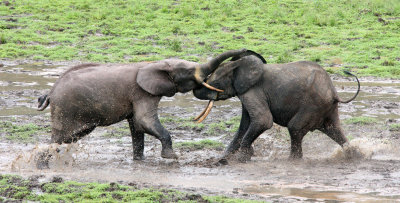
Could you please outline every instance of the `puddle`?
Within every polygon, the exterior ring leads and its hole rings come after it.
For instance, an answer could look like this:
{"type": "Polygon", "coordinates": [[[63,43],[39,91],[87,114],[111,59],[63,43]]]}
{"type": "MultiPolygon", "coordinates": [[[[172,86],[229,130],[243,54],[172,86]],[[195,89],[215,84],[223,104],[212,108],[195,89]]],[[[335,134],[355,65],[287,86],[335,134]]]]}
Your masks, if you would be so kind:
{"type": "Polygon", "coordinates": [[[394,196],[380,196],[374,193],[360,194],[348,192],[338,191],[321,191],[309,189],[293,188],[282,188],[270,186],[250,186],[243,189],[243,192],[260,195],[267,197],[273,197],[280,196],[288,198],[293,198],[298,199],[302,201],[329,201],[352,202],[386,202],[390,202],[399,201],[400,195],[394,196]]]}

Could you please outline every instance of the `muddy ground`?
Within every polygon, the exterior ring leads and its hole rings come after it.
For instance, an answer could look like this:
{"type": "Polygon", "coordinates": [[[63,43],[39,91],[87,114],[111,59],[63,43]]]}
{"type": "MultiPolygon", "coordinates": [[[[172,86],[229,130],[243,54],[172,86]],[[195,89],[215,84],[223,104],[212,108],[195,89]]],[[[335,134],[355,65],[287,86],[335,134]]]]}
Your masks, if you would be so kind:
{"type": "MultiPolygon", "coordinates": [[[[54,144],[49,145],[50,135],[50,111],[36,112],[36,98],[48,91],[60,73],[70,66],[63,64],[20,65],[6,62],[0,69],[0,121],[9,121],[16,125],[33,124],[41,126],[44,130],[34,135],[30,142],[11,140],[0,128],[0,171],[4,174],[17,174],[27,177],[34,175],[41,175],[43,181],[48,180],[55,176],[60,176],[68,180],[131,183],[152,187],[171,188],[205,195],[222,195],[247,199],[290,202],[337,200],[351,202],[391,202],[400,201],[400,129],[389,127],[400,123],[400,81],[391,79],[361,78],[362,91],[356,100],[348,104],[340,104],[340,113],[342,121],[357,117],[375,118],[374,122],[365,125],[348,122],[343,122],[343,128],[352,145],[362,152],[363,158],[356,160],[346,160],[339,146],[323,134],[317,131],[308,134],[303,141],[304,158],[300,161],[288,161],[290,141],[286,128],[275,125],[259,137],[254,144],[255,155],[250,162],[244,163],[231,162],[227,165],[214,165],[224,149],[189,150],[185,149],[176,149],[179,160],[160,159],[160,142],[146,134],[145,153],[146,159],[142,161],[132,161],[131,141],[128,132],[123,136],[110,136],[129,125],[124,121],[108,127],[100,127],[76,144],[59,146],[54,144]],[[49,168],[38,169],[38,156],[48,149],[53,156],[48,161],[49,168]]],[[[226,101],[218,102],[205,122],[207,126],[203,128],[182,126],[179,122],[167,122],[163,125],[170,131],[175,143],[206,139],[219,141],[227,145],[234,133],[224,130],[209,132],[210,124],[230,119],[241,114],[240,101],[234,98],[226,101]]],[[[159,112],[161,118],[182,118],[188,120],[198,114],[208,102],[195,99],[190,92],[163,99],[160,105],[159,112]]],[[[356,91],[356,83],[350,79],[332,75],[333,79],[341,97],[348,98],[356,91]]]]}

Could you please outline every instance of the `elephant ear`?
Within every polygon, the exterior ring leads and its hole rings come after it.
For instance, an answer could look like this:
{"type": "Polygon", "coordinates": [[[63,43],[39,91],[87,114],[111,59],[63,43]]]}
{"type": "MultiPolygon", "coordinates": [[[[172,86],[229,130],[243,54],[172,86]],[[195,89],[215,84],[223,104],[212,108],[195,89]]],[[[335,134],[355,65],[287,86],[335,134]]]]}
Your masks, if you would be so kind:
{"type": "Polygon", "coordinates": [[[244,93],[249,90],[248,89],[256,84],[261,78],[263,74],[263,69],[264,63],[258,58],[254,56],[247,56],[239,60],[240,66],[235,70],[234,75],[234,80],[233,84],[237,94],[239,95],[244,93]]]}
{"type": "Polygon", "coordinates": [[[176,92],[176,88],[174,83],[168,73],[173,69],[166,63],[153,63],[139,69],[137,76],[137,82],[139,86],[147,92],[155,96],[165,96],[172,97],[176,92]]]}

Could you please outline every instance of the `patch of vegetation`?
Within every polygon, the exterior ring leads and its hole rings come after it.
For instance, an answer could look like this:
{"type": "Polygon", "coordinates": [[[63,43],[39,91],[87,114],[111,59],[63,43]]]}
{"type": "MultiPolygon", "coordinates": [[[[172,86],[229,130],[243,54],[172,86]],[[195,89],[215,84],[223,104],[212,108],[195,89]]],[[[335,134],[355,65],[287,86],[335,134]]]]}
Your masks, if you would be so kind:
{"type": "Polygon", "coordinates": [[[196,61],[204,61],[209,57],[230,49],[247,48],[260,53],[271,63],[280,63],[298,60],[311,60],[328,67],[339,67],[329,70],[335,72],[345,67],[361,75],[370,75],[399,78],[400,45],[400,0],[354,0],[312,1],[308,0],[254,1],[223,0],[219,1],[182,1],[168,0],[162,1],[150,0],[146,1],[132,0],[103,1],[89,0],[84,1],[68,0],[59,1],[37,0],[19,0],[0,5],[0,27],[2,31],[0,35],[0,58],[5,59],[62,60],[75,60],[97,62],[132,62],[176,57],[196,61]]]}
{"type": "Polygon", "coordinates": [[[197,123],[193,121],[193,118],[181,118],[169,116],[162,116],[164,117],[160,117],[160,122],[163,124],[171,124],[175,125],[179,128],[195,130],[196,131],[200,131],[204,129],[205,128],[205,124],[201,123],[197,123]]]}
{"type": "Polygon", "coordinates": [[[346,119],[343,121],[347,124],[354,124],[363,125],[374,124],[378,122],[379,121],[375,118],[363,116],[359,116],[361,117],[354,117],[346,119]]]}
{"type": "Polygon", "coordinates": [[[188,129],[196,131],[204,131],[209,135],[215,136],[216,135],[221,134],[225,134],[235,132],[238,130],[240,122],[241,116],[237,116],[233,117],[228,120],[222,120],[218,121],[218,120],[209,124],[201,123],[197,123],[193,121],[193,118],[180,118],[169,116],[163,116],[159,118],[161,119],[160,120],[163,125],[175,125],[178,127],[176,128],[188,129]]]}
{"type": "Polygon", "coordinates": [[[222,120],[218,122],[214,122],[208,125],[207,133],[210,135],[224,134],[229,133],[236,132],[238,129],[240,124],[241,116],[236,116],[226,121],[224,120],[222,120]]]}
{"type": "Polygon", "coordinates": [[[190,150],[197,150],[210,149],[223,150],[224,146],[225,148],[224,144],[218,141],[211,140],[207,139],[204,140],[196,141],[180,142],[176,143],[174,147],[176,148],[190,150]]]}
{"type": "Polygon", "coordinates": [[[9,199],[29,199],[34,197],[34,195],[32,192],[32,188],[33,186],[29,180],[26,180],[18,176],[10,175],[1,175],[0,173],[0,197],[6,198],[9,199]]]}
{"type": "Polygon", "coordinates": [[[131,136],[131,132],[128,125],[124,126],[115,128],[112,128],[106,132],[103,136],[111,138],[121,138],[125,136],[131,136]]]}
{"type": "Polygon", "coordinates": [[[57,181],[47,182],[39,184],[36,179],[24,179],[19,176],[11,175],[0,175],[0,200],[15,201],[28,201],[51,202],[257,202],[257,201],[237,199],[230,198],[219,196],[212,197],[180,192],[176,190],[165,189],[139,188],[135,186],[128,186],[115,183],[84,183],[72,181],[57,181]]]}
{"type": "Polygon", "coordinates": [[[392,124],[389,126],[389,130],[392,131],[400,131],[400,123],[395,123],[397,124],[392,124]]]}
{"type": "Polygon", "coordinates": [[[46,127],[42,127],[32,123],[19,125],[13,123],[8,121],[0,121],[0,133],[5,134],[5,138],[12,141],[28,143],[29,142],[33,142],[34,140],[34,136],[44,132],[50,128],[46,127]]]}
{"type": "Polygon", "coordinates": [[[348,140],[349,141],[353,140],[354,138],[355,137],[351,135],[347,135],[346,137],[348,140]]]}

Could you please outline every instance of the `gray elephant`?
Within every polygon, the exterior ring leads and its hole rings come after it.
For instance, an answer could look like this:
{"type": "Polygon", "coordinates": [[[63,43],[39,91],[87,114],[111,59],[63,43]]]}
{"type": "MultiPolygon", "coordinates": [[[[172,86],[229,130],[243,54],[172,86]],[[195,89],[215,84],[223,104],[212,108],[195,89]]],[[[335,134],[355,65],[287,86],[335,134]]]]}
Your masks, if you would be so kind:
{"type": "MultiPolygon", "coordinates": [[[[252,144],[257,137],[275,123],[288,128],[291,139],[291,147],[290,158],[297,159],[302,157],[302,138],[309,132],[317,129],[321,131],[343,147],[349,142],[344,135],[340,124],[338,112],[338,103],[347,103],[355,99],[360,90],[360,84],[357,77],[349,73],[357,79],[358,85],[357,93],[350,99],[346,101],[341,100],[327,72],[315,62],[302,61],[284,64],[265,64],[265,59],[256,52],[248,56],[249,51],[244,54],[238,54],[232,61],[222,64],[207,80],[208,85],[224,90],[224,92],[216,92],[200,87],[193,90],[195,97],[210,101],[227,99],[237,95],[242,104],[242,114],[240,126],[233,139],[227,148],[220,163],[226,163],[227,159],[238,150],[238,160],[244,162],[250,160],[253,153],[252,144]]],[[[212,101],[206,111],[210,111],[212,101]]]]}
{"type": "Polygon", "coordinates": [[[246,49],[228,51],[216,57],[205,64],[200,65],[196,63],[177,59],[168,59],[155,62],[143,62],[131,64],[116,64],[112,65],[86,64],[75,66],[68,70],[56,81],[48,95],[44,95],[39,98],[38,110],[42,112],[50,103],[51,109],[52,131],[51,141],[59,144],[75,142],[99,126],[107,126],[123,120],[127,119],[131,130],[134,159],[143,159],[144,141],[144,133],[152,135],[161,141],[162,146],[161,157],[166,158],[178,158],[173,151],[171,138],[169,133],[161,124],[158,118],[157,110],[158,104],[162,96],[170,97],[179,92],[187,92],[203,84],[214,91],[218,90],[207,85],[202,81],[226,59],[234,55],[246,52],[246,49]]]}

